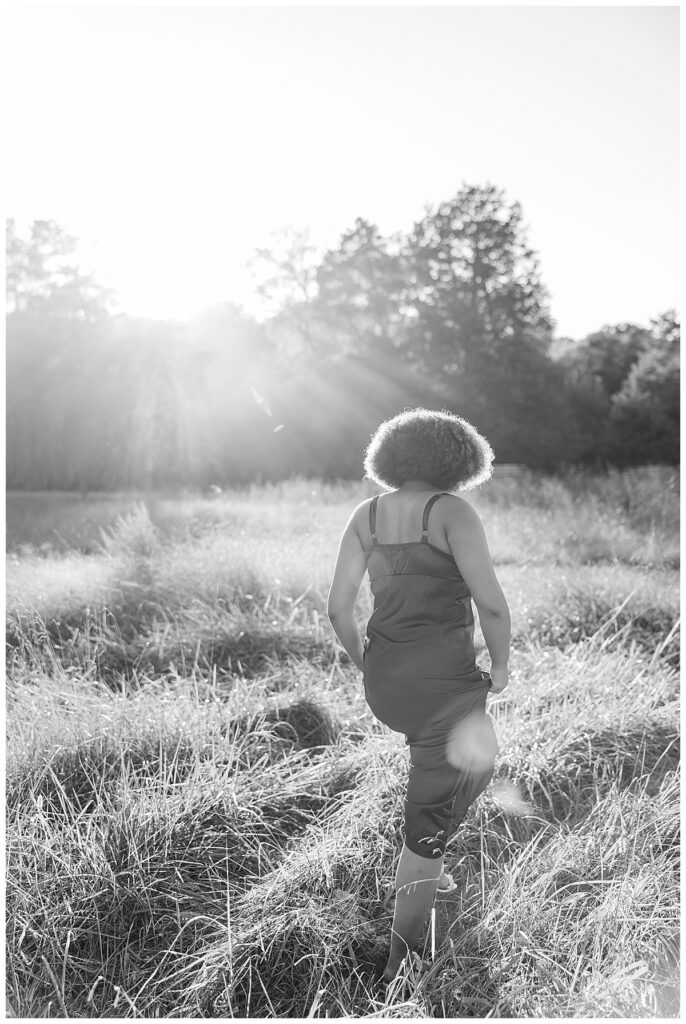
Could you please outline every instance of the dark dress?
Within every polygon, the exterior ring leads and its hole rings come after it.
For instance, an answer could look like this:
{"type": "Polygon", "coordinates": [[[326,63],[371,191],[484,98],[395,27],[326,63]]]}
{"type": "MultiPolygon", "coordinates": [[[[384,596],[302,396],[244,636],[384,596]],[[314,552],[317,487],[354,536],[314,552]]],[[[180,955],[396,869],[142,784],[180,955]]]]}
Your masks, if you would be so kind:
{"type": "Polygon", "coordinates": [[[375,531],[378,496],[370,503],[370,529],[373,544],[366,563],[375,604],[364,638],[363,672],[366,700],[375,716],[393,730],[404,733],[410,749],[410,769],[405,804],[405,844],[418,855],[430,858],[444,854],[446,843],[466,815],[468,807],[487,786],[491,778],[498,747],[492,722],[485,709],[490,676],[476,666],[473,642],[474,620],[470,592],[452,556],[427,542],[428,516],[441,493],[431,496],[424,509],[421,541],[397,544],[378,544],[375,531]]]}

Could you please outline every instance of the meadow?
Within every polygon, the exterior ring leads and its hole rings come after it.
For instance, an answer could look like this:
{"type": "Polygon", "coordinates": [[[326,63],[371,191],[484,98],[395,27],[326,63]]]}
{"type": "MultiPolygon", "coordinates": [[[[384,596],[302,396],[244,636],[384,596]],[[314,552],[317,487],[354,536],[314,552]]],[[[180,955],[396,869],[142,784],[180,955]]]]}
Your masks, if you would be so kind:
{"type": "MultiPolygon", "coordinates": [[[[388,951],[395,860],[400,849],[407,752],[402,738],[374,720],[364,701],[361,676],[335,641],[324,608],[340,533],[355,503],[377,491],[369,484],[296,479],[215,494],[7,495],[7,586],[6,906],[8,1015],[24,1017],[675,1017],[679,1015],[679,588],[679,479],[675,469],[647,467],[620,472],[500,475],[466,496],[480,512],[513,622],[510,687],[488,701],[500,744],[493,783],[472,808],[445,856],[459,888],[436,902],[435,927],[427,929],[425,974],[407,972],[386,989],[373,980],[388,951]]],[[[366,579],[356,608],[361,631],[372,608],[366,579]]],[[[483,639],[477,628],[478,661],[489,667],[483,639]]]]}

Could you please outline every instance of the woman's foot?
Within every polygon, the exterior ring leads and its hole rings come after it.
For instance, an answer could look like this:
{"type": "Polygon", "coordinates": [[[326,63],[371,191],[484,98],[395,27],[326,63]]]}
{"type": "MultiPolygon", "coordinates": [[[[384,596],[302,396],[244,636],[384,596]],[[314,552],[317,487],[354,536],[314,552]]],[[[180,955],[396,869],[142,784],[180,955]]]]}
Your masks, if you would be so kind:
{"type": "MultiPolygon", "coordinates": [[[[383,973],[382,978],[383,983],[389,984],[395,979],[402,964],[407,961],[407,954],[403,954],[400,958],[394,957],[389,959],[383,973]]],[[[418,953],[413,951],[410,955],[410,962],[416,973],[420,974],[424,972],[426,968],[421,959],[418,953]]]]}
{"type": "Polygon", "coordinates": [[[396,976],[404,958],[402,955],[400,959],[396,958],[389,958],[382,974],[382,980],[384,984],[390,984],[396,976]]]}

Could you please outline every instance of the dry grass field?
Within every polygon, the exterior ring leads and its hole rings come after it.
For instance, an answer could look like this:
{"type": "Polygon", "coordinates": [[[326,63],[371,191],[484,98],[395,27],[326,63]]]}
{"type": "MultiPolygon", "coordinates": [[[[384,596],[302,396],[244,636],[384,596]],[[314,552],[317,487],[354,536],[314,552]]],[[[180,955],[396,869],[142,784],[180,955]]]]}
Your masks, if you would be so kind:
{"type": "MultiPolygon", "coordinates": [[[[445,855],[459,888],[436,903],[435,930],[427,929],[425,974],[404,973],[386,990],[373,979],[387,952],[394,865],[400,846],[407,753],[402,738],[375,722],[364,701],[361,677],[334,640],[324,609],[339,536],[354,504],[375,491],[364,483],[332,485],[301,479],[214,495],[8,495],[7,627],[6,884],[8,1014],[23,1017],[678,1017],[679,1010],[678,476],[672,469],[648,467],[602,475],[496,477],[467,496],[481,514],[513,621],[512,684],[501,696],[488,698],[501,748],[492,785],[475,805],[445,855]]],[[[366,580],[357,603],[361,630],[372,608],[366,580]]],[[[477,630],[479,662],[489,664],[477,630]]]]}

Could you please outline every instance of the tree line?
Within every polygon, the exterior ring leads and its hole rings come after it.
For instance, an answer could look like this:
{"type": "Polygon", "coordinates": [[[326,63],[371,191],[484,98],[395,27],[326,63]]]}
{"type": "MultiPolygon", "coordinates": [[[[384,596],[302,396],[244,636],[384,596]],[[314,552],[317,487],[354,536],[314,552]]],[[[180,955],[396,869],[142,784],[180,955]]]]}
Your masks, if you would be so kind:
{"type": "Polygon", "coordinates": [[[548,471],[571,463],[599,467],[679,462],[679,322],[675,310],[667,310],[644,326],[627,323],[606,325],[581,340],[557,337],[536,254],[527,243],[520,204],[508,202],[497,187],[464,185],[451,200],[429,207],[409,232],[384,237],[376,226],[359,217],[334,249],[318,256],[302,231],[283,232],[269,249],[256,251],[253,264],[268,317],[260,323],[232,302],[221,303],[184,323],[145,320],[116,311],[116,298],[78,268],[77,242],[53,221],[35,221],[27,238],[19,238],[13,221],[7,221],[7,488],[12,489],[94,489],[200,486],[285,478],[295,473],[332,479],[360,477],[362,452],[380,420],[416,405],[447,409],[468,418],[490,441],[500,462],[517,462],[548,471]]]}

